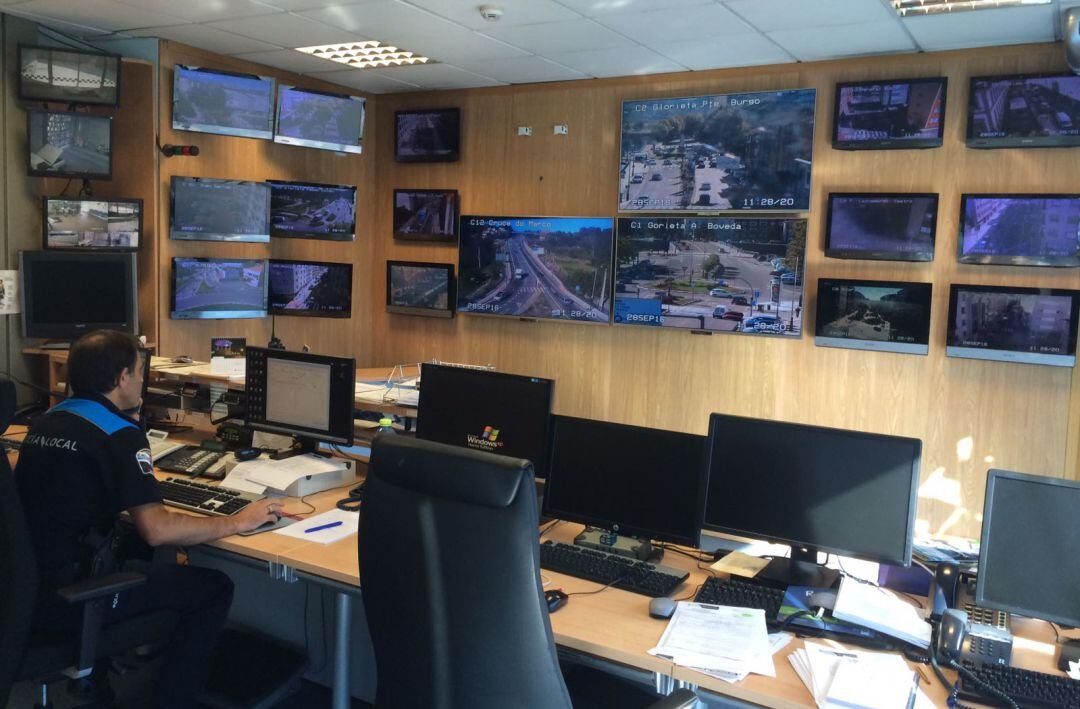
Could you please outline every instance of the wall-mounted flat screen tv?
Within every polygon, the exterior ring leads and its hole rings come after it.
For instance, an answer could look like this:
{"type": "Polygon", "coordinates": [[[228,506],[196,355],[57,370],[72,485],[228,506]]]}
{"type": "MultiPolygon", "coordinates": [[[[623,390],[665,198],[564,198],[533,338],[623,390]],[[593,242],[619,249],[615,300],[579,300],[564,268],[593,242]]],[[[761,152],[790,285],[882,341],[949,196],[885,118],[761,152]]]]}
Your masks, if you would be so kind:
{"type": "Polygon", "coordinates": [[[932,289],[931,283],[819,278],[818,283],[817,306],[815,330],[815,344],[821,346],[924,355],[928,353],[932,289]]]}
{"type": "Polygon", "coordinates": [[[269,264],[269,315],[293,315],[317,317],[351,318],[352,286],[352,264],[270,259],[269,264]]]}
{"type": "Polygon", "coordinates": [[[809,209],[816,89],[797,89],[779,91],[623,101],[620,156],[619,211],[805,211],[809,209]]]}
{"type": "Polygon", "coordinates": [[[460,151],[460,108],[455,108],[441,109],[399,111],[395,113],[395,159],[399,162],[447,162],[459,160],[460,151]]]}
{"type": "Polygon", "coordinates": [[[967,146],[976,148],[1068,147],[1080,145],[1080,75],[1068,74],[1036,74],[1001,76],[972,77],[970,81],[967,132],[967,146]]]}
{"type": "Polygon", "coordinates": [[[267,313],[267,261],[259,259],[237,259],[173,257],[171,319],[224,319],[265,317],[267,313]]]}
{"type": "Polygon", "coordinates": [[[336,185],[268,180],[271,190],[270,217],[270,236],[345,241],[351,241],[355,239],[356,187],[349,185],[336,185]]]}
{"type": "Polygon", "coordinates": [[[172,118],[172,129],[224,135],[265,139],[273,139],[274,93],[274,82],[272,78],[249,74],[235,73],[177,64],[174,68],[172,118]]]}
{"type": "Polygon", "coordinates": [[[449,318],[453,316],[455,301],[454,276],[454,265],[448,264],[396,261],[387,261],[387,278],[386,306],[387,312],[391,313],[449,318]]]}
{"type": "Polygon", "coordinates": [[[84,249],[133,250],[139,248],[142,229],[142,199],[124,199],[100,200],[85,198],[70,199],[45,197],[42,202],[44,243],[45,249],[84,249]]]}
{"type": "Polygon", "coordinates": [[[828,212],[825,235],[825,255],[833,258],[908,261],[933,261],[938,205],[938,194],[830,193],[828,200],[828,212]]]}
{"type": "Polygon", "coordinates": [[[23,332],[25,337],[73,340],[96,329],[111,329],[138,334],[137,266],[135,253],[100,253],[37,251],[22,251],[19,255],[23,332]]]}
{"type": "Polygon", "coordinates": [[[270,238],[270,184],[262,182],[173,176],[171,183],[170,239],[249,242],[268,242],[270,238]]]}
{"type": "Polygon", "coordinates": [[[349,153],[361,154],[365,112],[365,98],[300,88],[287,85],[279,85],[276,124],[274,141],[279,143],[349,153]]]}
{"type": "Polygon", "coordinates": [[[837,149],[897,149],[938,147],[942,145],[947,83],[946,77],[842,83],[837,85],[834,112],[833,147],[837,149]]]}
{"type": "Polygon", "coordinates": [[[50,101],[91,105],[119,106],[120,84],[120,55],[75,50],[59,47],[20,45],[18,49],[19,77],[19,98],[28,101],[50,101]]]}
{"type": "Polygon", "coordinates": [[[393,195],[394,202],[393,209],[394,237],[398,239],[421,241],[455,241],[457,237],[458,205],[458,194],[456,190],[420,189],[395,189],[393,195]]]}
{"type": "Polygon", "coordinates": [[[961,199],[961,222],[958,243],[958,259],[960,263],[1071,267],[1080,267],[1080,194],[964,194],[961,199]]]}
{"type": "Polygon", "coordinates": [[[27,115],[28,159],[28,175],[33,176],[84,179],[111,179],[112,167],[112,118],[96,114],[28,109],[27,115]]]}
{"type": "Polygon", "coordinates": [[[802,328],[803,280],[807,223],[806,219],[752,218],[621,217],[617,221],[614,323],[715,332],[729,332],[800,337],[802,328]]]}
{"type": "Polygon", "coordinates": [[[612,218],[550,217],[461,216],[460,223],[457,310],[461,312],[543,319],[553,319],[600,323],[609,323],[611,312],[610,290],[612,251],[612,218]]]}
{"type": "Polygon", "coordinates": [[[1073,367],[1075,363],[1078,311],[1080,307],[1080,290],[1048,289],[952,284],[950,292],[949,317],[947,329],[947,356],[956,357],[1073,367]]]}

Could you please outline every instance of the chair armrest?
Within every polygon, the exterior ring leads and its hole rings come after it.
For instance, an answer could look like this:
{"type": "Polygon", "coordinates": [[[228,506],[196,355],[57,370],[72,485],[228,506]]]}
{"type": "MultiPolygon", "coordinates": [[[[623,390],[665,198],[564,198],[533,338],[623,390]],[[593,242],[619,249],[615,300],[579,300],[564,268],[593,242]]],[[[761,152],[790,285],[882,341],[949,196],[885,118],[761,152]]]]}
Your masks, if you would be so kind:
{"type": "Polygon", "coordinates": [[[648,709],[691,709],[697,705],[698,698],[696,694],[688,689],[677,689],[664,698],[649,705],[648,709]]]}
{"type": "Polygon", "coordinates": [[[61,588],[57,592],[68,604],[76,604],[112,595],[146,583],[147,578],[144,574],[136,572],[118,572],[90,578],[84,581],[61,588]]]}

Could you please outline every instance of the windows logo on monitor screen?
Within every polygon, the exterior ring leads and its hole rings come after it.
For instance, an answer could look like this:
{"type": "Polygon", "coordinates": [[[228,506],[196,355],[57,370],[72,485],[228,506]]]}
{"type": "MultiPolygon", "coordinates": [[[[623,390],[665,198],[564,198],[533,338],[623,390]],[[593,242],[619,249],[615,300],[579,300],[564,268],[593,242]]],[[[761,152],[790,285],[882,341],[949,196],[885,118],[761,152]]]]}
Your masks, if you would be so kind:
{"type": "Polygon", "coordinates": [[[467,446],[474,449],[492,452],[504,446],[503,442],[497,440],[501,429],[499,429],[487,424],[479,436],[472,434],[467,434],[467,446]]]}

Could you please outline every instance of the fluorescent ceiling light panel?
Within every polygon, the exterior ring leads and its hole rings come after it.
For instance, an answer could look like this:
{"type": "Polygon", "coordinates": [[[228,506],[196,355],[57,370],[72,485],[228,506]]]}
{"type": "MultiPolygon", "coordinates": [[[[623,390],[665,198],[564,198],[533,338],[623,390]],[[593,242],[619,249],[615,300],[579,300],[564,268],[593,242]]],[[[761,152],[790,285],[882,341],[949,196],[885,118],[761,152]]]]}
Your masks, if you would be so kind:
{"type": "Polygon", "coordinates": [[[1053,0],[891,0],[892,6],[901,17],[963,11],[1003,8],[1030,5],[1043,5],[1050,4],[1053,0]]]}
{"type": "Polygon", "coordinates": [[[402,66],[424,64],[432,62],[429,58],[372,40],[348,43],[295,48],[300,52],[360,69],[368,68],[402,66]]]}

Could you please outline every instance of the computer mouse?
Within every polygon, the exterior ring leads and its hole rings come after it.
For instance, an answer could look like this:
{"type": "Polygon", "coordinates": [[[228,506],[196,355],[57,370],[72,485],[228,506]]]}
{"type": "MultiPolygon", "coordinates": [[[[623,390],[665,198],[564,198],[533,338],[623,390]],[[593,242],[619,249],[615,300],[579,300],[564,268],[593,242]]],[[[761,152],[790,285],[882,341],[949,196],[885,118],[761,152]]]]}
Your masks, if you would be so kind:
{"type": "Polygon", "coordinates": [[[835,591],[820,591],[810,594],[807,598],[807,607],[812,608],[823,608],[828,611],[834,610],[837,595],[835,591]]]}
{"type": "Polygon", "coordinates": [[[257,448],[243,448],[234,452],[234,455],[237,461],[245,461],[252,460],[259,457],[262,451],[257,448]]]}
{"type": "Polygon", "coordinates": [[[677,605],[675,601],[667,597],[658,597],[651,600],[649,606],[649,615],[654,618],[661,619],[669,619],[673,614],[677,605]]]}
{"type": "Polygon", "coordinates": [[[549,613],[553,613],[565,604],[568,599],[568,595],[560,589],[552,589],[545,591],[545,599],[548,607],[549,613]]]}
{"type": "Polygon", "coordinates": [[[192,359],[190,356],[182,355],[181,356],[173,357],[171,360],[172,363],[192,363],[192,359]]]}

